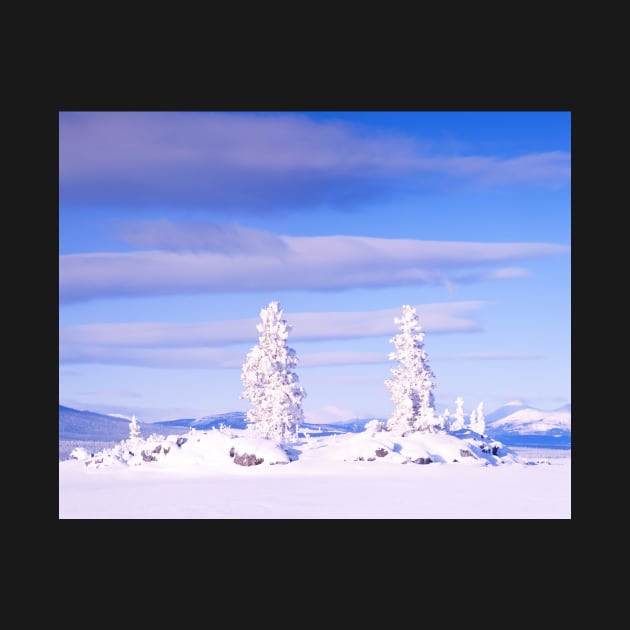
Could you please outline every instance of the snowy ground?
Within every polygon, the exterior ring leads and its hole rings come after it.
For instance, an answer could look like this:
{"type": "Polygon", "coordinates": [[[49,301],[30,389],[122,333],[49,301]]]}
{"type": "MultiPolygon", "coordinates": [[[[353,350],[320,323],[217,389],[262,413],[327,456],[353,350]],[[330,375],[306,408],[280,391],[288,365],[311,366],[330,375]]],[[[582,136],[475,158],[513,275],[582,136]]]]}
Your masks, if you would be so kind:
{"type": "Polygon", "coordinates": [[[112,464],[87,465],[85,460],[73,459],[59,463],[59,519],[66,519],[480,519],[571,519],[571,451],[556,449],[508,449],[501,458],[466,457],[454,463],[452,455],[459,446],[453,439],[412,441],[403,445],[380,433],[372,436],[362,434],[311,439],[297,444],[290,463],[269,465],[273,460],[282,460],[282,451],[265,441],[266,463],[254,466],[237,466],[227,453],[229,444],[254,447],[256,443],[239,437],[236,442],[216,431],[197,434],[197,441],[190,439],[186,448],[174,448],[166,458],[143,465],[133,461],[123,464],[112,458],[112,464]],[[373,452],[374,446],[386,448],[389,456],[359,461],[361,455],[373,452]],[[421,466],[410,461],[420,453],[431,453],[434,463],[421,466]]]}

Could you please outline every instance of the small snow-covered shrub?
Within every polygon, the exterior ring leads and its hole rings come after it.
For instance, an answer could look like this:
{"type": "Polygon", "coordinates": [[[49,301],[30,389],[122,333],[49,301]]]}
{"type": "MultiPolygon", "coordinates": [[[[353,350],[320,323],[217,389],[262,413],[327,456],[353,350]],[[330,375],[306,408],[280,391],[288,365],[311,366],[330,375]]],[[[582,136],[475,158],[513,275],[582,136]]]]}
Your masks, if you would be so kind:
{"type": "Polygon", "coordinates": [[[219,425],[218,430],[216,426],[212,428],[213,431],[217,431],[222,434],[227,436],[227,437],[231,438],[235,437],[235,434],[231,427],[222,422],[219,425]]]}
{"type": "Polygon", "coordinates": [[[386,423],[378,420],[379,419],[374,419],[366,423],[365,427],[365,431],[374,435],[379,432],[386,430],[386,423]]]}

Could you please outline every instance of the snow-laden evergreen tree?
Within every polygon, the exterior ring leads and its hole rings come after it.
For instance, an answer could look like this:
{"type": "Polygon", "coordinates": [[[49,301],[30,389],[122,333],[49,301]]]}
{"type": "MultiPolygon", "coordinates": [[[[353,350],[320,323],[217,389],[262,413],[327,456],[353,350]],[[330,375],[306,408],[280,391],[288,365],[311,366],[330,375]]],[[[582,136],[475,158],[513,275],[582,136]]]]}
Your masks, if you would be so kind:
{"type": "Polygon", "coordinates": [[[402,317],[393,319],[401,331],[390,340],[396,350],[389,354],[389,359],[399,362],[399,366],[390,370],[395,377],[386,380],[385,384],[390,393],[395,406],[395,412],[388,418],[387,425],[388,430],[401,434],[417,431],[423,432],[440,430],[440,422],[435,413],[434,395],[435,377],[428,363],[428,356],[424,349],[424,333],[419,323],[415,309],[408,305],[402,305],[402,317]]]}
{"type": "Polygon", "coordinates": [[[259,436],[284,442],[294,441],[297,437],[298,426],[303,422],[303,412],[301,404],[306,395],[304,388],[300,386],[298,376],[293,370],[298,364],[296,352],[286,344],[291,327],[283,318],[283,313],[277,301],[271,301],[268,307],[262,309],[260,313],[260,323],[256,325],[259,333],[259,344],[251,349],[242,368],[241,380],[245,388],[241,398],[248,399],[252,406],[248,411],[245,419],[259,436]]]}
{"type": "Polygon", "coordinates": [[[464,428],[465,421],[463,409],[463,400],[460,395],[455,399],[456,406],[456,410],[453,418],[450,424],[449,431],[456,431],[464,428]]]}
{"type": "Polygon", "coordinates": [[[483,402],[480,402],[477,408],[471,413],[470,426],[471,430],[479,434],[480,435],[484,435],[485,431],[485,417],[483,411],[483,402]]]}
{"type": "Polygon", "coordinates": [[[140,428],[136,420],[136,416],[132,415],[131,423],[129,425],[130,430],[130,434],[129,436],[130,440],[136,440],[140,435],[140,428]]]}

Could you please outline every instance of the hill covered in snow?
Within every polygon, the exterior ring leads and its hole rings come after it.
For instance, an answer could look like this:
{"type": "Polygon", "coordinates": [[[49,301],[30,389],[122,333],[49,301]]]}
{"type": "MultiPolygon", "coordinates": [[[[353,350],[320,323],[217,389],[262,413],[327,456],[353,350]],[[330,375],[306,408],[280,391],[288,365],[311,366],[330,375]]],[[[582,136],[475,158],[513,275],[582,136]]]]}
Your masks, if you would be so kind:
{"type": "Polygon", "coordinates": [[[414,432],[408,435],[400,435],[386,430],[384,424],[376,420],[365,426],[363,431],[338,435],[314,435],[306,431],[303,438],[298,437],[293,443],[283,444],[272,439],[257,437],[247,430],[233,430],[228,428],[205,430],[191,429],[184,434],[163,436],[153,434],[147,438],[130,438],[94,454],[82,448],[73,449],[71,457],[94,469],[124,466],[174,470],[187,470],[203,467],[229,466],[235,463],[242,466],[277,465],[308,461],[383,462],[402,464],[460,463],[466,465],[494,465],[521,461],[514,451],[496,441],[485,438],[468,430],[459,431],[458,434],[414,432]]]}
{"type": "MultiPolygon", "coordinates": [[[[509,446],[526,446],[569,449],[571,445],[571,404],[552,411],[538,410],[515,400],[486,415],[486,435],[509,446]]],[[[123,416],[100,414],[88,411],[82,411],[59,405],[59,460],[66,459],[74,447],[83,447],[93,452],[115,444],[129,437],[129,419],[123,416]]],[[[219,430],[225,427],[235,430],[246,430],[245,412],[233,412],[206,416],[195,419],[186,418],[152,423],[139,423],[142,436],[146,438],[154,433],[170,435],[182,435],[193,429],[200,431],[219,430]]],[[[373,418],[356,419],[325,424],[302,423],[300,432],[305,436],[323,437],[364,432],[366,426],[373,418]]]]}
{"type": "Polygon", "coordinates": [[[118,441],[129,436],[129,420],[120,416],[106,415],[84,410],[78,410],[59,405],[59,440],[118,441]]]}

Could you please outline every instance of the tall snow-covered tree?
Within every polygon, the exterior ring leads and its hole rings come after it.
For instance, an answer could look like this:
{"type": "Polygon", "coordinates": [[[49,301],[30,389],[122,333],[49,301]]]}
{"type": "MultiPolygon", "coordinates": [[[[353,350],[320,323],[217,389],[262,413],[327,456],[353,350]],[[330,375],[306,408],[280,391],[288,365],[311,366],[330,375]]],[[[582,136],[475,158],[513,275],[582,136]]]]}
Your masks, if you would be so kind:
{"type": "Polygon", "coordinates": [[[387,422],[387,429],[401,434],[417,431],[427,432],[439,430],[441,424],[435,413],[434,392],[435,376],[429,366],[427,353],[424,349],[424,333],[419,323],[415,309],[408,305],[402,305],[402,317],[393,319],[401,331],[390,340],[396,350],[389,354],[389,359],[399,362],[398,367],[390,369],[395,378],[386,379],[385,383],[395,405],[395,410],[387,422]]]}
{"type": "Polygon", "coordinates": [[[300,386],[298,377],[294,370],[298,363],[296,352],[286,344],[291,327],[283,318],[283,313],[277,301],[271,301],[268,307],[262,309],[260,313],[260,323],[256,325],[259,333],[259,344],[251,349],[242,368],[241,380],[245,388],[241,398],[248,399],[252,406],[248,411],[245,419],[259,436],[284,442],[294,441],[297,437],[298,426],[303,422],[303,412],[301,404],[306,395],[304,388],[300,386]]]}

